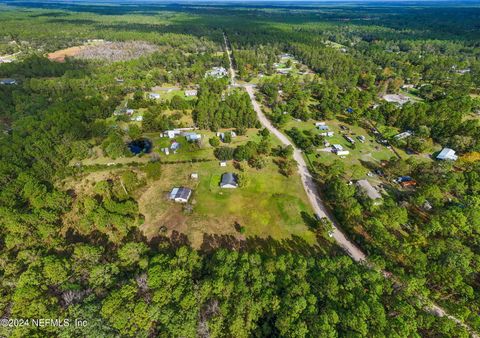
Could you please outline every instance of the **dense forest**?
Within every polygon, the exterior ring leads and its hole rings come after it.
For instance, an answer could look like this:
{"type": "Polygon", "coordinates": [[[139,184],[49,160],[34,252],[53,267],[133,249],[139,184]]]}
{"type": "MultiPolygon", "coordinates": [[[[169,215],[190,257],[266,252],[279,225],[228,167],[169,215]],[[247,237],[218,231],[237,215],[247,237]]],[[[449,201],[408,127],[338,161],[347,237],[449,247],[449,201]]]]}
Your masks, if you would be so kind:
{"type": "MultiPolygon", "coordinates": [[[[19,84],[0,86],[0,318],[78,318],[88,320],[86,327],[1,326],[0,335],[15,337],[40,336],[151,337],[322,337],[346,336],[431,337],[470,336],[464,327],[424,311],[417,295],[429,297],[480,331],[480,250],[480,166],[474,155],[480,152],[480,120],[471,117],[479,112],[480,52],[478,37],[479,8],[445,7],[322,7],[274,8],[171,5],[142,7],[11,3],[0,7],[0,55],[18,53],[18,61],[0,65],[0,78],[15,78],[19,84]],[[190,112],[195,125],[203,129],[235,128],[237,132],[260,127],[247,94],[239,88],[228,88],[227,80],[204,77],[209,68],[227,67],[222,32],[228,33],[239,78],[247,82],[260,73],[266,76],[258,81],[259,96],[276,126],[284,125],[288,116],[304,121],[345,116],[351,124],[373,123],[415,132],[415,139],[399,146],[419,151],[436,142],[472,159],[456,163],[419,163],[407,160],[393,160],[384,165],[385,176],[411,175],[422,183],[413,193],[395,192],[378,207],[349,185],[341,162],[328,165],[313,163],[316,178],[328,203],[347,234],[367,252],[375,266],[393,272],[401,282],[383,278],[375,269],[354,262],[339,249],[325,254],[294,237],[285,244],[271,239],[248,239],[235,245],[211,246],[207,235],[201,251],[191,249],[182,234],[147,241],[137,227],[144,221],[135,198],[137,191],[161,174],[162,163],[152,162],[122,169],[114,180],[101,180],[80,196],[60,183],[77,177],[82,169],[71,162],[86,157],[97,146],[111,158],[132,156],[123,140],[148,132],[157,133],[180,126],[179,119],[190,112]],[[89,38],[116,41],[140,40],[154,44],[159,50],[139,58],[116,62],[68,58],[63,62],[50,61],[44,54],[85,43],[89,38]],[[141,128],[122,130],[109,119],[127,94],[131,108],[146,110],[141,128]],[[198,96],[193,100],[177,97],[159,103],[142,96],[154,86],[169,85],[183,88],[198,84],[198,96]],[[312,71],[308,76],[274,76],[279,53],[290,53],[312,71]],[[413,85],[417,100],[400,106],[379,99],[383,94],[398,94],[404,85],[413,85]],[[183,111],[178,116],[169,114],[170,110],[183,111]],[[427,200],[432,210],[424,211],[427,200]]],[[[263,154],[261,142],[235,148],[222,145],[214,153],[219,159],[251,160],[263,154]]],[[[288,134],[306,153],[323,141],[291,129],[288,134]]]]}

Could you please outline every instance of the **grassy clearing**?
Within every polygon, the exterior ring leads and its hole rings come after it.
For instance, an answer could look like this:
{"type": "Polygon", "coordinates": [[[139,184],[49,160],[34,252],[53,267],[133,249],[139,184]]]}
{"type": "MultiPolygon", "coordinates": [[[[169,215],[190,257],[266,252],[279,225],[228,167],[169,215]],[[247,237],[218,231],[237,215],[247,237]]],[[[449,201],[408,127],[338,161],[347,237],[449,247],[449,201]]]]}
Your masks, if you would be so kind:
{"type": "Polygon", "coordinates": [[[222,174],[227,171],[236,172],[231,163],[225,168],[219,166],[217,162],[205,162],[201,163],[164,165],[161,180],[152,183],[139,200],[140,210],[145,216],[145,222],[142,226],[142,230],[149,239],[160,234],[160,226],[166,226],[169,232],[174,230],[186,234],[194,247],[199,248],[203,241],[203,234],[229,235],[241,239],[247,237],[273,238],[278,240],[289,238],[293,235],[299,236],[312,245],[315,241],[315,234],[309,230],[302,217],[302,212],[313,215],[298,175],[288,178],[279,174],[276,166],[272,163],[262,170],[257,170],[246,167],[247,185],[237,189],[220,189],[219,184],[222,174]],[[183,212],[182,206],[165,199],[169,190],[175,186],[186,186],[195,190],[192,199],[193,210],[191,214],[183,212]],[[245,227],[245,234],[240,234],[235,228],[235,223],[245,227]],[[190,179],[191,172],[196,172],[200,175],[198,181],[190,179]]]}

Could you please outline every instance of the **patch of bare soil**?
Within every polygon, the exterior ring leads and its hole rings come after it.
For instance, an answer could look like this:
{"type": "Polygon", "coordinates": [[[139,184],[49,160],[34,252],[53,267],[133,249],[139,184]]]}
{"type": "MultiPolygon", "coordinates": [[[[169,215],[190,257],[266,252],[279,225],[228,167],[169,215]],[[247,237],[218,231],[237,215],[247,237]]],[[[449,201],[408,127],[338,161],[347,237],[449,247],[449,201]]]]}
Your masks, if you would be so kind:
{"type": "Polygon", "coordinates": [[[127,41],[125,42],[103,42],[79,46],[75,46],[49,53],[47,56],[50,60],[58,62],[64,62],[67,57],[89,60],[101,60],[113,62],[118,61],[123,61],[137,58],[147,54],[150,54],[158,50],[158,46],[142,41],[127,41]]]}
{"type": "Polygon", "coordinates": [[[91,60],[102,60],[114,62],[115,61],[123,61],[137,58],[147,54],[150,54],[158,50],[158,47],[149,43],[141,41],[129,41],[125,42],[106,42],[102,44],[87,47],[80,50],[78,52],[75,56],[77,58],[91,60]]]}

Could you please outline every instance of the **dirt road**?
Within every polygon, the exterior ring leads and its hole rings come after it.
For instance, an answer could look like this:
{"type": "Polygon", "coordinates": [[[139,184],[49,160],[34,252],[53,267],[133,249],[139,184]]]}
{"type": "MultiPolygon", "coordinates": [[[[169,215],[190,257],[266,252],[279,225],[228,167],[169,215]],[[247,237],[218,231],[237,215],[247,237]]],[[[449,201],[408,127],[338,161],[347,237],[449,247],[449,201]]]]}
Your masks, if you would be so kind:
{"type": "Polygon", "coordinates": [[[347,239],[345,235],[341,232],[331,216],[328,212],[321,199],[315,182],[309,170],[301,151],[297,148],[292,143],[286,136],[273,126],[264,114],[260,106],[256,100],[254,88],[251,86],[246,85],[245,88],[250,97],[253,106],[262,125],[278,138],[284,145],[291,145],[294,149],[293,156],[297,164],[299,173],[305,190],[312,206],[316,214],[321,217],[325,217],[332,221],[333,229],[333,237],[340,246],[356,261],[365,261],[366,258],[364,253],[360,250],[351,242],[347,239]]]}

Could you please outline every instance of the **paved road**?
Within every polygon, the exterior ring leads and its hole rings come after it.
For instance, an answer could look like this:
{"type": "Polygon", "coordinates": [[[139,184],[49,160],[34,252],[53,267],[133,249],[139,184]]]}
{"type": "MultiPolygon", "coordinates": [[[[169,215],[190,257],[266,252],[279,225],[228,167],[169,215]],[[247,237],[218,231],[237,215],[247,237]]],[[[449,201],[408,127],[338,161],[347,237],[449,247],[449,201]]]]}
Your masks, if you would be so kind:
{"type": "Polygon", "coordinates": [[[357,262],[366,260],[366,255],[350,241],[346,237],[339,229],[336,223],[327,210],[323,203],[319,194],[317,186],[309,170],[301,151],[297,148],[292,143],[287,137],[272,125],[263,112],[255,97],[255,92],[253,87],[245,84],[245,88],[250,97],[253,106],[262,125],[278,138],[284,145],[291,145],[294,149],[293,157],[297,163],[299,173],[305,190],[315,213],[321,217],[325,217],[332,221],[333,231],[333,237],[340,246],[357,262]]]}

